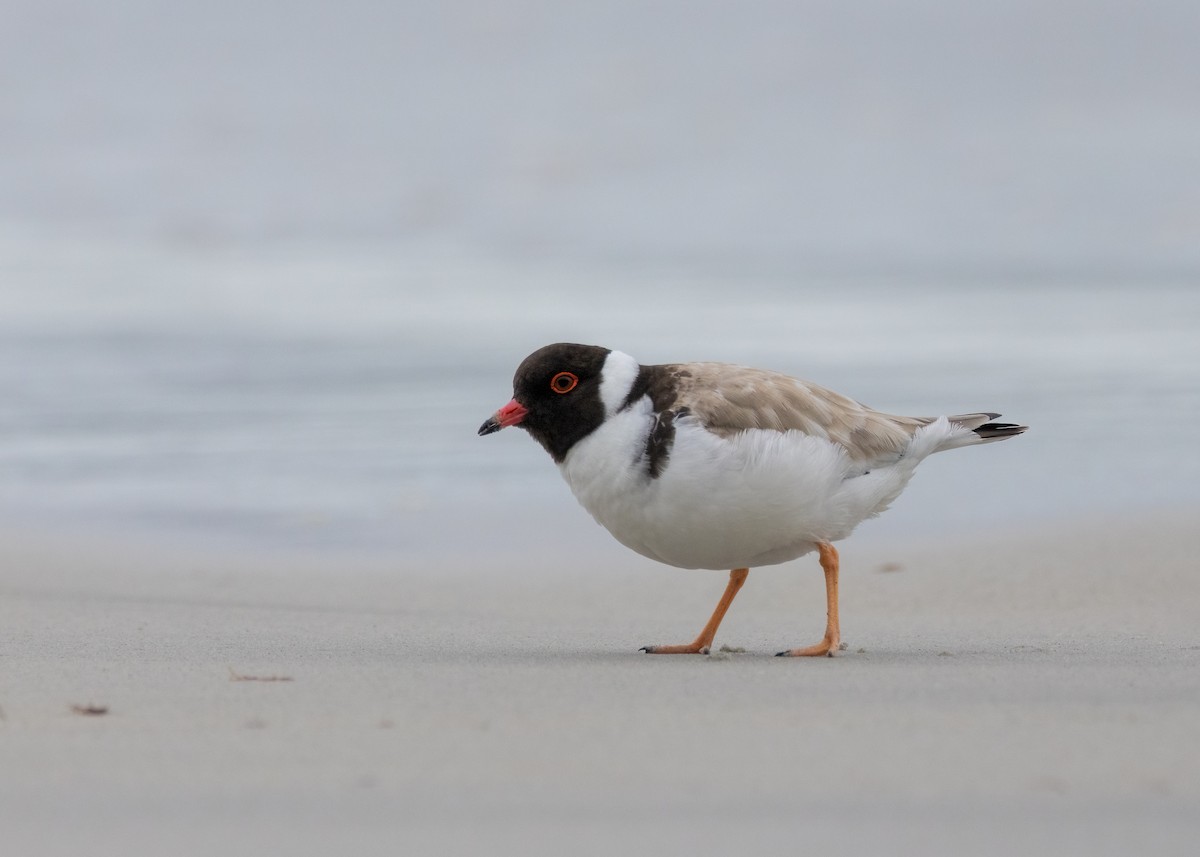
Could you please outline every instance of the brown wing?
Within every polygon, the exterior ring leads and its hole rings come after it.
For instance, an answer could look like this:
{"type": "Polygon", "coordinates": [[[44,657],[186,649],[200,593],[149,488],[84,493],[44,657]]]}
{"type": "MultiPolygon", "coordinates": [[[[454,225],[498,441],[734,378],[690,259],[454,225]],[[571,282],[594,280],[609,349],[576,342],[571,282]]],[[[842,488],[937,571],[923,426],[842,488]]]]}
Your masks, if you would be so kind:
{"type": "Polygon", "coordinates": [[[834,441],[842,445],[854,460],[871,461],[892,456],[903,450],[916,429],[931,422],[931,418],[895,416],[878,412],[847,397],[817,385],[778,373],[746,367],[714,363],[690,363],[657,366],[663,380],[671,379],[675,394],[673,403],[655,401],[655,405],[686,409],[712,432],[725,436],[749,429],[793,430],[834,441]]]}

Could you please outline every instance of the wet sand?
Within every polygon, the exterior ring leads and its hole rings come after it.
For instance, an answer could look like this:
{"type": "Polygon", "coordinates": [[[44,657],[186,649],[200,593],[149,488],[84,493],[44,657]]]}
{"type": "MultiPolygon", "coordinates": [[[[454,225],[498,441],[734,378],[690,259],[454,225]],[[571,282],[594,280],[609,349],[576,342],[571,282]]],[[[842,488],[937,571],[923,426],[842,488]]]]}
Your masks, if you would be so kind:
{"type": "Polygon", "coordinates": [[[9,535],[0,556],[0,826],[12,854],[653,854],[760,853],[919,854],[1191,854],[1200,832],[1200,757],[1195,745],[1200,713],[1200,534],[1194,509],[1133,521],[1089,521],[939,544],[843,546],[842,623],[847,649],[834,659],[774,659],[778,649],[816,641],[824,623],[821,576],[814,559],[752,573],[716,641],[741,652],[665,657],[638,654],[642,644],[688,641],[699,629],[724,585],[722,574],[668,570],[622,552],[555,566],[563,551],[539,551],[527,562],[419,564],[400,558],[217,556],[9,535]]]}

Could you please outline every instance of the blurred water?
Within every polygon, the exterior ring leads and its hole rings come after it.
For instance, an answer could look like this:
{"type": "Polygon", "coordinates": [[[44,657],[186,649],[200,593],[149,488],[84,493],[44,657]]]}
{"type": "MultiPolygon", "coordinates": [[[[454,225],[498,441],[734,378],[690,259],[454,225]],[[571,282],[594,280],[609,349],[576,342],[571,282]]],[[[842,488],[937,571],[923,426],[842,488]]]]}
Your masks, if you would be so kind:
{"type": "Polygon", "coordinates": [[[446,543],[468,517],[475,538],[503,540],[502,527],[562,512],[572,502],[547,455],[518,431],[480,439],[474,429],[509,396],[511,373],[525,353],[551,340],[598,342],[629,351],[645,362],[712,358],[772,367],[823,382],[883,409],[919,414],[993,409],[1034,426],[1032,433],[1012,443],[944,455],[929,462],[903,502],[877,525],[926,532],[1200,501],[1200,474],[1191,427],[1200,419],[1200,292],[1186,284],[1097,284],[1089,282],[943,282],[677,277],[638,272],[492,263],[483,267],[448,258],[416,263],[411,254],[380,256],[363,249],[314,256],[311,249],[291,248],[256,258],[146,254],[107,261],[124,280],[129,299],[93,291],[87,270],[101,254],[92,249],[78,269],[66,261],[46,279],[27,272],[27,289],[9,288],[0,342],[0,507],[11,520],[65,521],[272,545],[424,550],[446,543]],[[254,281],[254,295],[212,284],[254,281]]]}
{"type": "Polygon", "coordinates": [[[1200,268],[1200,114],[1194,96],[1200,89],[1200,7],[1186,0],[971,4],[940,0],[913,2],[586,2],[449,0],[442,2],[219,0],[189,7],[144,0],[12,0],[0,29],[0,223],[203,245],[232,240],[434,240],[522,257],[552,254],[747,267],[861,267],[886,272],[975,266],[1173,272],[1200,268]]]}
{"type": "Polygon", "coordinates": [[[229,3],[170,8],[148,1],[11,3],[0,40],[0,512],[11,524],[100,529],[269,547],[349,547],[419,553],[519,546],[547,520],[583,519],[542,450],[515,431],[479,440],[474,428],[508,397],[512,369],[529,350],[558,339],[609,344],[650,362],[708,358],[755,364],[813,379],[888,411],[926,413],[992,409],[1034,426],[1021,440],[932,459],[894,510],[864,531],[885,537],[1198,502],[1200,474],[1190,429],[1200,421],[1200,80],[1200,7],[1187,3],[1116,4],[800,3],[229,3]]]}

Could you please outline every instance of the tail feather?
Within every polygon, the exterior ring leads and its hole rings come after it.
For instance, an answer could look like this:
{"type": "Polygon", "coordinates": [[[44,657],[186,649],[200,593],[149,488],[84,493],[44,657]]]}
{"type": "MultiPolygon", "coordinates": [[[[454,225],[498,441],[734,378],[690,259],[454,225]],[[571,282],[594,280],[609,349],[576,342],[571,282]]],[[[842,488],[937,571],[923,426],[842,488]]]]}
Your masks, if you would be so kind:
{"type": "Polygon", "coordinates": [[[952,425],[971,430],[978,438],[977,442],[1001,440],[1021,434],[1027,430],[1027,426],[1011,423],[990,422],[1002,415],[997,413],[987,412],[976,413],[951,416],[947,418],[952,425]]]}
{"type": "Polygon", "coordinates": [[[1027,430],[1027,426],[1011,423],[995,423],[989,422],[972,430],[985,441],[1002,440],[1022,434],[1027,430]]]}

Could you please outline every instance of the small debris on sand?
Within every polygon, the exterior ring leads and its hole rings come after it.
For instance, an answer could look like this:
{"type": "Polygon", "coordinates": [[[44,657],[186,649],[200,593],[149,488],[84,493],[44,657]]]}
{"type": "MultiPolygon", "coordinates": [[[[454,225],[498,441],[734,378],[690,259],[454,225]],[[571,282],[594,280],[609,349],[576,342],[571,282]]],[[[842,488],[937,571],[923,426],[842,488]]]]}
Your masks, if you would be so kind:
{"type": "Polygon", "coordinates": [[[247,675],[238,673],[230,667],[229,669],[230,677],[230,681],[245,682],[290,682],[294,680],[292,676],[283,676],[275,675],[263,676],[247,675]]]}
{"type": "Polygon", "coordinates": [[[109,711],[108,706],[100,706],[90,704],[86,705],[71,705],[71,711],[76,714],[86,716],[101,716],[106,715],[109,711]]]}

